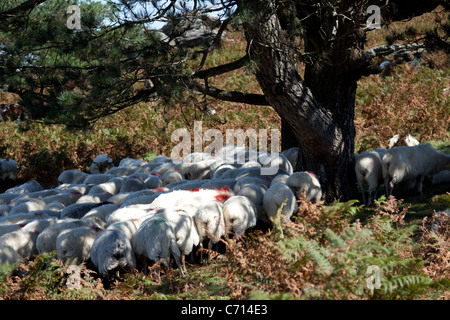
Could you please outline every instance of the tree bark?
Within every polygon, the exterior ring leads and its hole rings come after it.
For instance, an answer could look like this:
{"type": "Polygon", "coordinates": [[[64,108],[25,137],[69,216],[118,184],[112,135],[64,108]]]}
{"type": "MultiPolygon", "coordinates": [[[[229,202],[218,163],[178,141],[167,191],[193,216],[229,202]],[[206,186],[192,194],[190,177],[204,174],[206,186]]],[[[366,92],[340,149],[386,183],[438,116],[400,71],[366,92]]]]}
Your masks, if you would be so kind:
{"type": "MultiPolygon", "coordinates": [[[[335,18],[331,12],[323,12],[307,22],[306,52],[323,52],[316,61],[307,67],[304,82],[298,73],[296,50],[295,44],[282,29],[276,13],[274,1],[249,1],[246,9],[253,13],[251,20],[243,26],[249,47],[249,57],[257,63],[256,77],[268,102],[275,109],[282,119],[283,124],[287,126],[286,133],[292,132],[300,148],[299,156],[300,170],[312,171],[318,176],[327,201],[352,199],[355,195],[356,189],[354,173],[354,107],[358,69],[364,60],[358,54],[358,50],[364,43],[364,37],[340,37],[340,33],[348,32],[349,26],[334,34],[333,25],[335,18]],[[324,30],[328,30],[324,35],[318,33],[324,30]]],[[[287,145],[292,146],[292,137],[287,145]]]]}

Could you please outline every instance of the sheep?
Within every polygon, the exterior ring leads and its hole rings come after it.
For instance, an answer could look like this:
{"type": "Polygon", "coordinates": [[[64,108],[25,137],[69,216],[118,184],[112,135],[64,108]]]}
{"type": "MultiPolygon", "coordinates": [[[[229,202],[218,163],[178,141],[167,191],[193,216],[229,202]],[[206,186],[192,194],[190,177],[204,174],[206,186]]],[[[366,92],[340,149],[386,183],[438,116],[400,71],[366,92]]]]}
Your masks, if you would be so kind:
{"type": "Polygon", "coordinates": [[[179,190],[161,194],[151,204],[153,208],[157,207],[164,208],[177,207],[181,207],[187,205],[199,206],[203,203],[210,201],[218,201],[222,202],[226,201],[230,197],[234,195],[234,194],[230,189],[226,188],[220,189],[201,189],[179,190]]]}
{"type": "Polygon", "coordinates": [[[296,171],[298,160],[298,156],[299,148],[297,147],[293,147],[282,151],[281,154],[282,154],[288,159],[291,164],[294,171],[296,171]]]}
{"type": "Polygon", "coordinates": [[[107,182],[111,179],[115,177],[114,176],[113,174],[109,174],[110,171],[114,169],[115,168],[112,168],[105,173],[103,174],[91,174],[87,175],[87,176],[83,182],[83,184],[87,184],[87,185],[91,184],[95,185],[107,182]]]}
{"type": "Polygon", "coordinates": [[[88,211],[81,219],[88,219],[96,217],[102,220],[106,223],[107,217],[113,212],[119,208],[118,204],[112,203],[107,203],[101,206],[95,207],[88,211]]]}
{"type": "Polygon", "coordinates": [[[163,186],[163,183],[161,179],[158,174],[154,173],[156,174],[151,174],[144,182],[145,186],[149,189],[153,189],[158,188],[163,186]]]}
{"type": "Polygon", "coordinates": [[[0,180],[4,180],[9,179],[15,181],[17,178],[17,170],[18,166],[16,161],[12,159],[0,159],[0,180]]]}
{"type": "MultiPolygon", "coordinates": [[[[213,245],[217,243],[219,239],[226,236],[226,228],[223,216],[223,203],[216,201],[209,201],[200,205],[195,212],[194,220],[197,230],[199,237],[199,244],[200,248],[203,248],[203,242],[208,240],[208,249],[211,250],[213,245]]],[[[201,260],[203,263],[203,251],[199,251],[201,252],[201,260]]]]}
{"type": "Polygon", "coordinates": [[[10,232],[0,237],[0,245],[7,245],[11,247],[20,257],[25,258],[38,253],[36,245],[36,240],[39,234],[36,230],[30,231],[17,230],[17,231],[10,232]]]}
{"type": "Polygon", "coordinates": [[[110,214],[109,215],[106,220],[107,225],[110,225],[116,222],[134,219],[139,219],[143,217],[151,215],[152,213],[149,209],[145,209],[136,207],[125,207],[117,209],[110,214]]]}
{"type": "Polygon", "coordinates": [[[12,224],[0,225],[0,236],[2,236],[5,234],[22,229],[25,225],[25,223],[15,223],[17,224],[12,224]]]}
{"type": "Polygon", "coordinates": [[[248,198],[244,196],[235,195],[237,196],[230,197],[227,201],[224,202],[222,210],[225,225],[228,231],[233,232],[236,237],[243,235],[246,230],[255,226],[257,221],[257,209],[255,204],[248,198]]]}
{"type": "Polygon", "coordinates": [[[429,144],[421,144],[416,146],[403,146],[390,149],[385,154],[382,159],[382,167],[383,177],[385,181],[386,194],[387,196],[392,195],[392,192],[395,185],[403,181],[418,179],[417,190],[420,194],[422,191],[423,178],[427,175],[432,175],[446,168],[450,163],[450,156],[437,150],[429,144]]]}
{"type": "Polygon", "coordinates": [[[105,193],[101,193],[93,194],[95,193],[92,194],[84,195],[78,199],[75,203],[77,204],[86,203],[101,203],[107,201],[112,195],[113,194],[105,193]]]}
{"type": "Polygon", "coordinates": [[[261,174],[266,175],[272,175],[280,170],[284,170],[286,173],[291,174],[294,172],[293,168],[290,162],[284,154],[278,153],[269,154],[265,153],[261,153],[257,159],[258,163],[262,164],[263,168],[261,170],[261,174]]]}
{"type": "Polygon", "coordinates": [[[13,215],[19,213],[25,213],[39,210],[43,210],[47,205],[46,202],[40,199],[36,199],[30,198],[31,199],[26,199],[26,201],[20,203],[13,206],[9,213],[9,215],[13,215]]]}
{"type": "Polygon", "coordinates": [[[261,185],[265,187],[266,187],[266,189],[270,187],[271,179],[270,179],[266,177],[244,177],[246,178],[239,179],[235,184],[233,190],[236,195],[240,190],[242,188],[246,186],[251,184],[256,185],[261,185]]]}
{"type": "Polygon", "coordinates": [[[82,194],[83,195],[88,194],[90,191],[95,185],[91,184],[92,185],[78,184],[63,184],[56,187],[55,190],[59,191],[61,193],[78,192],[82,194]]]}
{"type": "Polygon", "coordinates": [[[99,174],[104,173],[108,170],[114,166],[112,159],[107,155],[105,154],[101,154],[97,156],[96,156],[93,161],[90,168],[90,173],[93,174],[99,174]]]}
{"type": "Polygon", "coordinates": [[[371,204],[377,195],[377,189],[379,185],[383,183],[382,164],[382,158],[386,153],[388,149],[382,148],[376,148],[376,149],[364,152],[359,154],[355,156],[355,171],[357,182],[361,191],[364,204],[371,204]],[[366,201],[366,193],[365,184],[369,185],[368,186],[368,201],[366,201]]]}
{"type": "Polygon", "coordinates": [[[202,189],[218,189],[226,187],[227,188],[231,190],[233,190],[237,182],[234,178],[226,179],[214,179],[213,177],[213,179],[205,181],[201,186],[202,189]]]}
{"type": "Polygon", "coordinates": [[[4,216],[7,216],[12,208],[14,206],[12,206],[8,204],[9,205],[0,205],[0,218],[4,216]]]}
{"type": "Polygon", "coordinates": [[[267,188],[261,185],[255,185],[249,184],[251,185],[247,185],[240,189],[237,195],[241,196],[245,196],[254,204],[256,208],[257,216],[258,220],[262,221],[266,223],[270,223],[270,221],[266,219],[266,215],[262,215],[263,207],[263,203],[264,195],[267,189],[267,188]]]}
{"type": "Polygon", "coordinates": [[[170,256],[172,254],[183,278],[185,275],[180,263],[181,253],[177,244],[174,230],[167,220],[160,217],[150,217],[143,222],[134,235],[132,241],[132,246],[135,253],[141,260],[145,260],[144,265],[146,270],[147,262],[146,264],[147,259],[155,263],[162,259],[162,263],[167,269],[169,266],[170,256]]]}
{"type": "Polygon", "coordinates": [[[130,158],[123,158],[119,163],[119,167],[138,167],[142,165],[147,163],[147,161],[130,158]]]}
{"type": "Polygon", "coordinates": [[[12,215],[5,216],[0,218],[0,225],[7,225],[12,224],[23,223],[30,220],[43,219],[45,219],[53,217],[53,216],[58,218],[59,214],[53,211],[49,210],[38,210],[40,211],[35,211],[24,213],[19,213],[12,215]]]}
{"type": "Polygon", "coordinates": [[[88,175],[87,173],[79,171],[80,170],[65,170],[58,176],[57,180],[59,184],[80,184],[84,182],[88,175]]]}
{"type": "Polygon", "coordinates": [[[169,170],[171,171],[168,171],[163,175],[161,179],[162,181],[162,185],[165,186],[170,183],[173,182],[184,180],[184,176],[179,172],[174,170],[169,170]]]}
{"type": "Polygon", "coordinates": [[[315,174],[305,171],[303,172],[296,172],[292,173],[286,181],[286,185],[292,189],[296,197],[299,198],[301,193],[305,192],[307,202],[308,200],[313,202],[320,201],[322,196],[322,192],[320,183],[315,174]]]}
{"type": "Polygon", "coordinates": [[[450,183],[450,170],[443,170],[441,171],[440,171],[432,177],[432,184],[449,183],[450,183]]]}
{"type": "Polygon", "coordinates": [[[60,216],[62,218],[67,218],[80,219],[86,215],[89,211],[95,208],[100,207],[106,204],[110,204],[107,202],[102,202],[100,203],[75,203],[68,206],[62,209],[60,216]]]}
{"type": "Polygon", "coordinates": [[[122,183],[118,181],[114,181],[108,180],[110,181],[106,182],[94,186],[89,190],[88,194],[94,194],[103,193],[107,194],[114,195],[120,192],[120,189],[122,185],[122,183]]]}
{"type": "MultiPolygon", "coordinates": [[[[420,142],[415,138],[409,134],[404,138],[405,145],[408,146],[415,146],[420,144],[420,142]]],[[[398,134],[396,134],[389,140],[388,149],[392,148],[397,145],[397,144],[400,139],[400,135],[398,134]]]]}
{"type": "Polygon", "coordinates": [[[47,205],[52,202],[57,201],[61,203],[65,206],[66,206],[70,205],[74,203],[83,195],[81,192],[75,191],[72,191],[68,192],[62,192],[62,193],[49,196],[40,199],[47,203],[47,205]]]}
{"type": "Polygon", "coordinates": [[[177,244],[180,250],[181,254],[181,266],[183,269],[184,273],[187,273],[185,262],[185,257],[191,253],[195,246],[199,245],[200,239],[193,218],[189,214],[185,212],[181,209],[170,209],[168,210],[163,210],[160,212],[156,213],[154,217],[160,217],[165,219],[173,228],[177,244]]]}
{"type": "Polygon", "coordinates": [[[13,199],[14,199],[21,195],[20,194],[14,193],[2,193],[4,194],[0,194],[0,205],[9,205],[13,199]]]}
{"type": "Polygon", "coordinates": [[[0,245],[0,265],[7,264],[14,264],[22,259],[22,258],[11,246],[2,244],[4,245],[0,245]]]}
{"type": "Polygon", "coordinates": [[[187,178],[190,180],[195,180],[210,179],[212,176],[212,172],[210,166],[217,160],[211,159],[206,159],[208,160],[204,160],[191,164],[186,170],[187,178]]]}
{"type": "Polygon", "coordinates": [[[277,182],[286,183],[286,182],[290,175],[286,174],[279,174],[275,176],[271,181],[269,187],[273,184],[277,182]]]}
{"type": "Polygon", "coordinates": [[[61,202],[57,201],[53,201],[53,202],[48,203],[44,209],[45,210],[60,211],[66,206],[61,202]]]}
{"type": "Polygon", "coordinates": [[[39,219],[35,219],[26,221],[26,223],[22,228],[23,231],[36,231],[40,233],[44,230],[50,226],[59,222],[62,221],[56,217],[44,217],[46,218],[39,219]]]}
{"type": "Polygon", "coordinates": [[[57,258],[63,261],[73,261],[75,258],[77,264],[87,261],[90,257],[91,248],[98,233],[101,229],[95,226],[83,226],[64,230],[59,234],[56,240],[56,244],[57,258]]]}
{"type": "Polygon", "coordinates": [[[107,229],[100,232],[94,241],[92,245],[90,254],[92,262],[102,276],[106,277],[110,271],[116,270],[120,267],[125,268],[129,267],[136,268],[136,259],[130,240],[126,237],[124,233],[117,229],[107,229]]]}
{"type": "Polygon", "coordinates": [[[100,228],[100,221],[95,219],[91,220],[68,219],[64,219],[64,220],[56,223],[48,227],[41,232],[38,236],[36,240],[36,247],[39,253],[50,252],[56,250],[56,244],[57,238],[62,231],[67,229],[85,226],[92,226],[100,228]]]}
{"type": "Polygon", "coordinates": [[[42,187],[36,180],[31,180],[21,185],[17,186],[16,186],[5,191],[5,193],[11,193],[22,194],[45,190],[42,187]]]}
{"type": "Polygon", "coordinates": [[[163,155],[160,155],[156,156],[148,163],[153,164],[160,164],[168,162],[173,162],[173,160],[169,157],[163,155]]]}
{"type": "Polygon", "coordinates": [[[279,182],[274,184],[265,192],[263,200],[263,212],[267,215],[269,219],[275,217],[279,209],[284,201],[287,200],[285,205],[283,207],[281,213],[284,217],[284,221],[288,221],[292,215],[297,209],[297,203],[296,198],[294,194],[290,188],[285,184],[279,182]]]}
{"type": "Polygon", "coordinates": [[[118,230],[122,232],[131,243],[132,239],[132,238],[135,233],[144,220],[151,216],[149,215],[145,215],[144,217],[140,218],[133,218],[128,220],[118,221],[111,224],[105,229],[108,230],[118,230]]]}
{"type": "Polygon", "coordinates": [[[120,189],[120,193],[124,193],[138,191],[146,189],[146,186],[142,180],[138,177],[134,176],[130,176],[122,185],[120,189]]]}

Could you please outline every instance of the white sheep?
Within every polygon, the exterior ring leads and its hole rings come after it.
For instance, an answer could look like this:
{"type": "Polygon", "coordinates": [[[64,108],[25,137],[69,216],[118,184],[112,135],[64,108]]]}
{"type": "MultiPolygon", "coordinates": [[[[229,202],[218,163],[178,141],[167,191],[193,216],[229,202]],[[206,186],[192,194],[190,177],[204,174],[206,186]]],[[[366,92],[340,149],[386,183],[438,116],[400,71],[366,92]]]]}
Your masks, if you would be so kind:
{"type": "MultiPolygon", "coordinates": [[[[409,134],[404,138],[405,145],[408,146],[415,146],[420,144],[420,142],[415,138],[409,134]]],[[[395,146],[396,146],[399,141],[401,136],[398,134],[397,134],[393,136],[389,141],[388,147],[389,149],[394,147],[395,146]]]]}
{"type": "Polygon", "coordinates": [[[392,195],[392,192],[395,185],[403,181],[410,181],[418,178],[417,191],[422,193],[422,188],[423,178],[428,175],[432,175],[447,168],[450,164],[450,156],[437,150],[429,144],[421,144],[416,146],[403,146],[390,149],[385,154],[382,159],[382,167],[383,177],[385,181],[386,195],[392,195]]]}
{"type": "Polygon", "coordinates": [[[267,177],[244,177],[246,178],[239,179],[235,184],[233,190],[236,195],[240,190],[242,188],[248,185],[259,185],[263,186],[267,189],[269,188],[271,183],[271,179],[267,177]]]}
{"type": "Polygon", "coordinates": [[[100,193],[94,193],[86,195],[84,195],[77,200],[76,203],[77,204],[88,203],[100,203],[105,202],[110,198],[112,197],[112,194],[102,192],[100,193]]]}
{"type": "Polygon", "coordinates": [[[162,181],[162,185],[165,186],[173,182],[180,181],[184,180],[184,176],[179,172],[175,170],[169,170],[163,175],[161,179],[162,181]]]}
{"type": "Polygon", "coordinates": [[[97,227],[93,226],[88,227],[84,226],[80,227],[72,228],[61,231],[58,236],[56,242],[56,247],[57,255],[58,259],[65,261],[71,261],[75,259],[77,264],[87,261],[90,257],[91,248],[98,233],[101,229],[97,227]]]}
{"type": "Polygon", "coordinates": [[[38,253],[36,246],[36,240],[39,234],[36,230],[30,231],[17,230],[17,231],[10,232],[0,237],[0,245],[7,245],[11,247],[17,254],[23,258],[29,257],[34,254],[38,253]]]}
{"type": "Polygon", "coordinates": [[[35,192],[44,190],[44,189],[40,184],[40,183],[35,180],[31,180],[23,184],[13,187],[5,191],[5,193],[11,193],[22,194],[35,192]]]}
{"type": "MultiPolygon", "coordinates": [[[[223,203],[216,201],[209,201],[200,205],[195,212],[194,219],[195,224],[199,235],[199,245],[202,250],[203,246],[203,242],[208,240],[208,249],[212,250],[213,245],[217,243],[220,239],[226,236],[226,228],[222,212],[223,208],[223,203]]],[[[201,260],[203,263],[203,252],[204,251],[200,250],[201,256],[201,260]]]]}
{"type": "Polygon", "coordinates": [[[2,244],[4,245],[0,245],[0,265],[7,264],[14,264],[22,259],[22,258],[11,246],[2,244]]]}
{"type": "Polygon", "coordinates": [[[249,184],[251,185],[247,185],[240,189],[237,195],[247,197],[256,207],[257,214],[258,220],[262,221],[266,223],[270,223],[266,216],[262,214],[263,210],[263,203],[264,195],[267,189],[266,187],[259,185],[255,185],[249,184]]]}
{"type": "Polygon", "coordinates": [[[106,277],[110,271],[116,270],[120,267],[125,268],[129,267],[136,268],[136,259],[130,240],[118,229],[107,229],[100,232],[92,245],[90,254],[92,262],[102,276],[106,277]]]}
{"type": "Polygon", "coordinates": [[[110,230],[118,230],[122,232],[127,238],[130,241],[132,241],[132,238],[135,233],[139,227],[146,218],[150,217],[150,215],[147,215],[141,218],[133,218],[128,220],[118,221],[111,224],[105,229],[110,230]]]}
{"type": "Polygon", "coordinates": [[[108,216],[120,207],[117,204],[113,203],[107,203],[101,206],[95,207],[88,211],[82,218],[83,219],[88,219],[96,217],[102,220],[106,223],[107,219],[108,216]]]}
{"type": "Polygon", "coordinates": [[[80,219],[86,215],[89,211],[95,208],[100,207],[104,205],[110,203],[104,202],[100,202],[102,203],[76,203],[69,205],[62,209],[60,216],[60,218],[67,218],[80,219]]]}
{"type": "Polygon", "coordinates": [[[292,190],[285,184],[279,182],[274,184],[265,192],[263,202],[263,210],[269,219],[276,216],[279,209],[285,200],[287,202],[283,207],[281,213],[284,217],[284,221],[288,221],[292,215],[298,208],[297,204],[297,200],[292,190]]]}
{"type": "Polygon", "coordinates": [[[256,206],[248,197],[236,195],[237,196],[230,197],[223,205],[222,212],[225,224],[227,230],[233,233],[237,237],[243,235],[246,230],[255,226],[257,222],[257,210],[256,206]]]}
{"type": "Polygon", "coordinates": [[[20,194],[14,193],[4,193],[0,194],[0,205],[9,205],[13,199],[14,199],[21,195],[20,194]]]}
{"type": "Polygon", "coordinates": [[[110,225],[116,222],[129,220],[134,219],[140,219],[147,216],[151,215],[153,212],[152,213],[149,209],[147,210],[142,208],[134,207],[124,207],[116,210],[109,214],[106,220],[106,224],[110,225]]]}
{"type": "Polygon", "coordinates": [[[96,156],[93,161],[90,168],[90,173],[93,174],[99,174],[104,173],[108,170],[114,166],[112,159],[107,155],[105,154],[101,154],[97,156],[96,156]]]}
{"type": "Polygon", "coordinates": [[[361,153],[355,156],[355,171],[357,182],[360,188],[362,195],[363,203],[367,204],[371,204],[377,195],[377,189],[379,185],[383,183],[382,162],[382,158],[386,153],[388,149],[382,148],[379,148],[372,150],[361,153]],[[367,183],[368,187],[367,189],[368,195],[368,200],[366,203],[366,190],[365,186],[367,183]]]}
{"type": "Polygon", "coordinates": [[[191,253],[195,246],[199,245],[200,239],[193,218],[189,214],[185,212],[181,209],[167,209],[160,212],[156,213],[154,217],[159,217],[163,218],[168,221],[173,228],[177,244],[180,250],[181,256],[181,266],[186,274],[187,272],[185,261],[185,257],[191,253]]]}
{"type": "Polygon", "coordinates": [[[155,173],[153,174],[151,174],[144,182],[145,186],[149,189],[153,189],[162,187],[163,185],[161,178],[160,176],[159,178],[159,174],[155,173]]]}
{"type": "Polygon", "coordinates": [[[23,199],[26,200],[22,202],[14,205],[13,206],[9,213],[9,215],[13,215],[19,213],[25,213],[39,210],[43,210],[47,205],[46,202],[40,199],[28,198],[30,199],[23,199]]]}
{"type": "Polygon", "coordinates": [[[298,160],[299,147],[293,147],[282,151],[281,154],[282,154],[288,159],[292,166],[294,171],[296,171],[298,160]]]}
{"type": "Polygon", "coordinates": [[[13,206],[9,205],[2,204],[1,206],[0,204],[0,218],[8,215],[13,206]]]}
{"type": "Polygon", "coordinates": [[[88,227],[92,226],[100,228],[100,221],[95,222],[92,220],[84,219],[86,220],[72,219],[65,219],[44,229],[38,236],[36,240],[36,245],[37,251],[41,254],[45,252],[50,252],[56,250],[56,242],[58,237],[61,232],[67,229],[86,226],[88,227]]]}
{"type": "Polygon", "coordinates": [[[40,211],[35,211],[24,213],[19,213],[12,215],[5,216],[0,218],[0,225],[6,225],[13,224],[24,223],[31,220],[44,219],[50,218],[53,217],[58,217],[59,215],[58,213],[50,210],[38,210],[40,211]]]}
{"type": "Polygon", "coordinates": [[[125,193],[138,191],[143,190],[147,188],[143,180],[136,176],[132,175],[133,176],[129,176],[127,180],[123,183],[120,189],[120,193],[125,193]]]}
{"type": "Polygon", "coordinates": [[[216,160],[212,159],[206,159],[208,160],[204,160],[196,162],[190,165],[186,170],[186,174],[188,179],[191,180],[195,180],[210,179],[212,176],[212,171],[210,167],[216,160]]]}
{"type": "Polygon", "coordinates": [[[450,183],[450,170],[442,170],[432,176],[432,184],[449,183],[450,183]]]}
{"type": "Polygon", "coordinates": [[[261,172],[262,175],[273,175],[280,170],[284,170],[288,174],[292,174],[294,171],[292,166],[290,162],[284,154],[278,153],[269,154],[267,153],[262,153],[258,156],[257,161],[262,165],[261,172]]]}
{"type": "Polygon", "coordinates": [[[286,185],[291,188],[297,198],[299,198],[301,193],[305,191],[306,200],[314,202],[316,201],[320,201],[322,196],[322,192],[320,183],[315,174],[305,171],[297,172],[292,173],[286,181],[286,185]]]}
{"type": "Polygon", "coordinates": [[[66,206],[70,205],[74,203],[83,195],[81,192],[75,191],[71,191],[69,192],[62,192],[62,193],[49,196],[47,196],[41,199],[42,200],[47,203],[47,205],[53,202],[57,201],[61,203],[65,206],[66,206]]]}
{"type": "Polygon", "coordinates": [[[87,173],[77,170],[70,169],[72,170],[66,170],[61,173],[58,177],[57,179],[59,184],[70,184],[68,185],[76,184],[80,184],[84,182],[88,175],[87,173]]]}
{"type": "Polygon", "coordinates": [[[17,223],[15,224],[10,224],[0,225],[0,236],[2,236],[5,234],[22,229],[26,224],[27,223],[17,223]]]}
{"type": "Polygon", "coordinates": [[[181,276],[184,277],[184,272],[180,264],[181,253],[177,244],[174,230],[170,224],[165,219],[158,217],[150,217],[143,222],[134,235],[132,241],[132,247],[137,257],[144,260],[144,270],[147,270],[147,259],[154,263],[155,263],[162,259],[162,264],[167,268],[169,267],[170,257],[173,256],[180,271],[181,276]]]}
{"type": "Polygon", "coordinates": [[[119,181],[115,180],[113,181],[109,180],[108,182],[100,183],[102,184],[95,185],[89,190],[88,194],[94,194],[103,193],[107,194],[114,195],[120,192],[120,189],[122,185],[123,184],[119,181]]]}
{"type": "Polygon", "coordinates": [[[108,172],[116,168],[112,168],[105,173],[103,174],[88,174],[84,181],[83,180],[83,184],[89,185],[90,184],[95,185],[107,182],[111,179],[115,177],[113,174],[109,174],[108,172]]]}
{"type": "Polygon", "coordinates": [[[4,180],[8,179],[15,180],[17,179],[17,170],[18,166],[16,161],[12,159],[0,159],[0,180],[4,180]]]}

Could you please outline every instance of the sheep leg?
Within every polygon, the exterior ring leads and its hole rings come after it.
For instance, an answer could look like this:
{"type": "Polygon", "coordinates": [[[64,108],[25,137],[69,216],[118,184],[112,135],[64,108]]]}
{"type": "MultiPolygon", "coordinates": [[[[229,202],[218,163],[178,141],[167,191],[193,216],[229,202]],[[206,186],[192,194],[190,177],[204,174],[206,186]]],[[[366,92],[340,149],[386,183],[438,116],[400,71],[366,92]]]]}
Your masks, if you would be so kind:
{"type": "Polygon", "coordinates": [[[422,191],[424,176],[420,176],[417,183],[417,192],[421,194],[423,193],[422,191]]]}
{"type": "Polygon", "coordinates": [[[385,187],[385,192],[387,198],[389,195],[389,178],[388,175],[385,179],[384,183],[385,187]]]}
{"type": "Polygon", "coordinates": [[[364,187],[362,182],[360,183],[358,183],[362,194],[363,203],[366,204],[366,200],[364,187]]]}

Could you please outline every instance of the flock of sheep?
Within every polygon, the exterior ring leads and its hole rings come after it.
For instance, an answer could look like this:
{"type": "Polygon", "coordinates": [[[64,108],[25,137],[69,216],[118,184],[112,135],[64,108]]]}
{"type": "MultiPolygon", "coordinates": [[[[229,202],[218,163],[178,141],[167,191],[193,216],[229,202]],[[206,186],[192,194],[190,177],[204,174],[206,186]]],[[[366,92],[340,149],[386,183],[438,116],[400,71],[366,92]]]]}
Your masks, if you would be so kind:
{"type": "MultiPolygon", "coordinates": [[[[128,158],[122,159],[117,167],[107,155],[102,154],[94,159],[89,173],[73,170],[63,171],[58,178],[59,186],[46,190],[35,180],[9,189],[0,196],[0,264],[13,263],[36,254],[55,251],[59,259],[81,263],[90,259],[100,275],[106,278],[121,270],[131,267],[146,272],[149,263],[159,262],[167,268],[172,256],[182,276],[186,273],[185,259],[197,249],[207,245],[209,249],[221,238],[241,235],[259,223],[270,225],[279,208],[287,221],[297,209],[297,198],[304,192],[308,201],[318,201],[323,197],[319,180],[312,172],[294,172],[298,149],[293,148],[278,154],[261,153],[241,146],[225,146],[213,156],[203,153],[191,153],[181,162],[165,156],[157,156],[149,162],[128,158]]],[[[448,178],[450,155],[438,151],[426,144],[418,144],[411,140],[411,146],[372,150],[356,156],[355,170],[365,203],[375,200],[377,187],[384,182],[388,194],[392,193],[393,187],[400,182],[418,182],[420,192],[423,176],[448,178]],[[369,185],[369,200],[365,195],[364,183],[369,185]]],[[[3,160],[0,164],[0,175],[6,175],[8,170],[15,171],[13,160],[3,160]]]]}
{"type": "Polygon", "coordinates": [[[0,195],[0,263],[12,263],[35,254],[55,251],[61,260],[75,260],[79,263],[90,259],[101,275],[106,276],[113,274],[121,268],[132,267],[147,271],[147,264],[159,261],[166,267],[173,256],[182,275],[186,273],[185,257],[205,244],[210,247],[221,238],[232,235],[239,236],[259,222],[270,224],[283,202],[282,214],[288,219],[297,209],[297,196],[305,190],[309,200],[316,201],[322,197],[320,185],[314,174],[305,172],[294,172],[291,162],[295,161],[295,150],[279,154],[258,153],[245,147],[229,146],[223,148],[214,156],[202,153],[192,153],[180,162],[164,156],[157,156],[149,162],[128,158],[122,159],[118,166],[114,166],[110,158],[103,153],[94,159],[89,173],[73,170],[63,171],[58,178],[59,186],[46,190],[35,180],[9,189],[0,195]]]}

